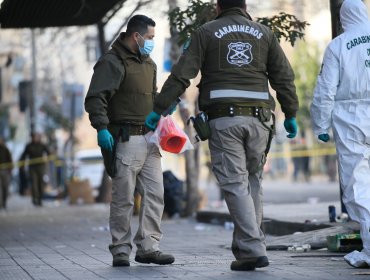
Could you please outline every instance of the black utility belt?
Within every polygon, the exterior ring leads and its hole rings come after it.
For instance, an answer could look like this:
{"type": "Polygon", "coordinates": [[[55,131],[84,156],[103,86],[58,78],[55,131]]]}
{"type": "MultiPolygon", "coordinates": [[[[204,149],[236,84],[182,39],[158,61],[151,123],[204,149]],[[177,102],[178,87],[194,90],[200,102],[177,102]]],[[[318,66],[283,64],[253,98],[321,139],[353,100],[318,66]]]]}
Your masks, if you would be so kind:
{"type": "Polygon", "coordinates": [[[123,124],[119,124],[113,123],[114,124],[110,124],[110,126],[113,130],[116,137],[118,137],[117,141],[120,142],[124,142],[128,141],[129,136],[131,136],[144,135],[150,131],[151,130],[144,125],[128,124],[127,123],[123,124]]]}
{"type": "Polygon", "coordinates": [[[151,130],[144,125],[130,125],[128,126],[123,126],[123,129],[125,129],[125,128],[129,130],[129,134],[130,136],[139,135],[144,135],[150,131],[151,130]]]}
{"type": "Polygon", "coordinates": [[[250,106],[252,107],[242,107],[231,105],[228,106],[224,108],[222,108],[210,109],[212,110],[207,111],[208,119],[210,120],[223,117],[245,116],[250,116],[255,117],[260,119],[260,120],[265,122],[270,120],[271,116],[271,110],[266,108],[260,107],[250,106]]]}

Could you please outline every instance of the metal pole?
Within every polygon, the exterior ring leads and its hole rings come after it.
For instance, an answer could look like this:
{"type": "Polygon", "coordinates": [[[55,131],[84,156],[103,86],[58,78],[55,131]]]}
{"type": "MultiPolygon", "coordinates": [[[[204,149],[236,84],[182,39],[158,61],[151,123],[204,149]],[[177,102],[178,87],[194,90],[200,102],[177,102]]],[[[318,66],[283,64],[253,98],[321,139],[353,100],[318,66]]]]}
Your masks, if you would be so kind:
{"type": "Polygon", "coordinates": [[[106,40],[105,35],[105,31],[104,26],[105,26],[103,22],[99,21],[97,24],[98,32],[98,38],[100,50],[100,55],[103,55],[108,49],[106,40]]]}
{"type": "Polygon", "coordinates": [[[330,0],[331,21],[332,25],[332,37],[333,39],[343,32],[342,25],[341,27],[340,20],[340,8],[343,2],[343,0],[330,0]]]}
{"type": "MultiPolygon", "coordinates": [[[[330,0],[331,21],[332,25],[332,37],[333,39],[339,35],[343,32],[343,29],[340,22],[340,8],[343,2],[343,0],[330,0]]],[[[340,188],[340,192],[341,212],[344,213],[348,213],[342,199],[343,194],[340,177],[340,171],[338,167],[338,173],[340,188]]]]}
{"type": "Polygon", "coordinates": [[[36,119],[35,112],[35,98],[37,94],[37,63],[36,59],[37,53],[36,44],[35,33],[34,29],[31,29],[31,37],[32,57],[32,89],[31,93],[29,97],[30,126],[30,130],[31,134],[33,134],[35,130],[35,117],[36,119]]]}
{"type": "Polygon", "coordinates": [[[70,94],[71,94],[71,109],[70,113],[71,121],[70,131],[71,149],[71,154],[70,156],[72,164],[72,172],[71,177],[73,178],[75,175],[75,164],[74,166],[75,156],[74,148],[75,142],[75,138],[74,133],[75,129],[76,109],[76,93],[73,89],[70,94]]]}

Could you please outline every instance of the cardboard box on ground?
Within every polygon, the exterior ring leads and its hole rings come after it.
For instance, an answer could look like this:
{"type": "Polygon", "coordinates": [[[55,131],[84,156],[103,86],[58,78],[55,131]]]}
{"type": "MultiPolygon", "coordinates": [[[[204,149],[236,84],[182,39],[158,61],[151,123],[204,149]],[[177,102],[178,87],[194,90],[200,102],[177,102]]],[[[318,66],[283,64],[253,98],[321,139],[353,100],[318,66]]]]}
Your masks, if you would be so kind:
{"type": "Polygon", "coordinates": [[[88,204],[95,203],[95,199],[93,195],[93,190],[90,185],[89,180],[85,179],[87,180],[72,180],[67,183],[69,197],[70,199],[70,204],[88,204]]]}

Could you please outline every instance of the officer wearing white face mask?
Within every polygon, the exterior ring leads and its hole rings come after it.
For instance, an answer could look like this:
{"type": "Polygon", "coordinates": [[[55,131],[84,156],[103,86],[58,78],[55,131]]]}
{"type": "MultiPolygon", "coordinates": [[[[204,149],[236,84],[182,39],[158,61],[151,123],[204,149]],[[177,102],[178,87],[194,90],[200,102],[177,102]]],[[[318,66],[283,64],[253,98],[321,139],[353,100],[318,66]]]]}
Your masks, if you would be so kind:
{"type": "Polygon", "coordinates": [[[155,21],[143,15],[136,15],[129,20],[126,31],[114,42],[111,49],[101,57],[94,67],[94,72],[85,101],[85,108],[88,113],[92,126],[98,131],[98,144],[101,148],[107,173],[112,177],[112,201],[110,207],[110,229],[112,237],[112,242],[109,247],[113,257],[113,266],[130,266],[129,257],[132,249],[130,220],[133,212],[135,188],[142,195],[140,211],[139,227],[134,240],[137,247],[135,261],[142,263],[169,264],[174,263],[174,256],[159,251],[159,243],[162,236],[160,225],[164,207],[163,194],[163,177],[161,167],[161,157],[157,146],[147,142],[144,136],[148,131],[144,125],[145,117],[153,108],[153,100],[156,93],[156,65],[149,56],[154,47],[155,21]]]}
{"type": "Polygon", "coordinates": [[[325,52],[321,71],[318,78],[311,110],[311,116],[313,124],[313,129],[318,138],[324,142],[329,141],[329,129],[332,127],[337,150],[341,184],[343,192],[343,201],[351,218],[360,223],[363,248],[361,252],[355,251],[345,256],[345,260],[354,267],[370,267],[370,261],[370,23],[366,6],[361,0],[345,0],[340,11],[340,17],[344,32],[330,43],[325,52]]]}

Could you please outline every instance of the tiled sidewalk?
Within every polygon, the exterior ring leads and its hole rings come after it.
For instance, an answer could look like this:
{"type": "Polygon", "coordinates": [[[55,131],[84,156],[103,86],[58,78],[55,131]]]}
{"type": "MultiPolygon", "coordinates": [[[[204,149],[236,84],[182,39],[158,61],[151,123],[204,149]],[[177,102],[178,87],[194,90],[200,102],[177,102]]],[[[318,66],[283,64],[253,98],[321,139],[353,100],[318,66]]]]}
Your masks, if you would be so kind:
{"type": "MultiPolygon", "coordinates": [[[[48,202],[41,208],[33,208],[27,198],[12,197],[9,203],[10,209],[5,212],[0,212],[0,279],[43,279],[47,280],[66,279],[86,280],[95,279],[249,279],[265,280],[270,279],[323,279],[348,280],[358,273],[366,273],[370,271],[353,269],[344,262],[341,254],[335,254],[325,251],[312,251],[307,253],[295,254],[284,251],[269,251],[270,266],[253,272],[234,272],[230,270],[230,264],[233,258],[230,248],[232,232],[220,226],[196,223],[194,219],[164,220],[162,226],[164,237],[161,244],[161,250],[175,254],[176,260],[174,264],[168,266],[146,265],[136,263],[132,254],[130,267],[112,268],[111,263],[112,259],[108,249],[110,236],[107,225],[109,209],[108,205],[70,206],[64,202],[59,204],[48,202]]],[[[137,226],[136,216],[133,220],[134,233],[137,226]]],[[[357,276],[357,279],[365,279],[370,276],[357,276]]]]}

